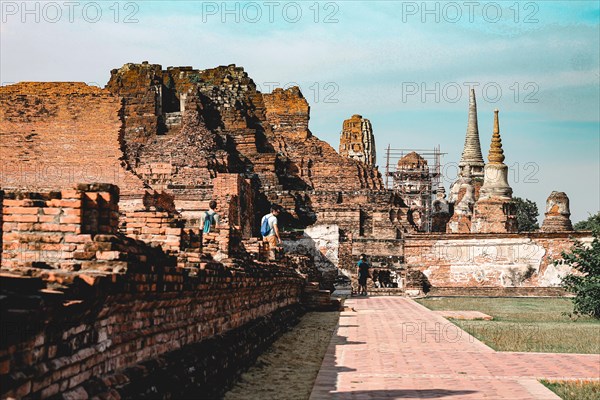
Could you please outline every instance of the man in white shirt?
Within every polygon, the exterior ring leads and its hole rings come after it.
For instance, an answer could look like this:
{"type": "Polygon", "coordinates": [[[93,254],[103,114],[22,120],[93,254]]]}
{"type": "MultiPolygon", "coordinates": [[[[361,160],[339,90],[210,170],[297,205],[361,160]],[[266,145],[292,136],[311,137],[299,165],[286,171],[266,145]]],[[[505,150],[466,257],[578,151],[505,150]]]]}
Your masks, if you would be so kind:
{"type": "Polygon", "coordinates": [[[281,213],[281,207],[277,205],[272,205],[271,209],[271,213],[264,216],[261,220],[261,234],[263,237],[263,241],[269,244],[269,250],[272,251],[281,243],[281,241],[279,233],[277,216],[281,213]]]}

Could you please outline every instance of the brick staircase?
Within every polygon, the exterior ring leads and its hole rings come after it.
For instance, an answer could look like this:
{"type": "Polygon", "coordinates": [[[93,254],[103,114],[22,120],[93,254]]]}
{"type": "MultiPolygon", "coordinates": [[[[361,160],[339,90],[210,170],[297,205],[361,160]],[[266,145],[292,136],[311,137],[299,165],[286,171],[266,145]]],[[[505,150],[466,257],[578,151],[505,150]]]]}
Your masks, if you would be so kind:
{"type": "Polygon", "coordinates": [[[307,282],[304,287],[304,290],[301,299],[302,304],[309,310],[318,311],[337,311],[342,309],[343,305],[343,300],[331,297],[331,292],[328,290],[319,290],[319,282],[307,282]]]}

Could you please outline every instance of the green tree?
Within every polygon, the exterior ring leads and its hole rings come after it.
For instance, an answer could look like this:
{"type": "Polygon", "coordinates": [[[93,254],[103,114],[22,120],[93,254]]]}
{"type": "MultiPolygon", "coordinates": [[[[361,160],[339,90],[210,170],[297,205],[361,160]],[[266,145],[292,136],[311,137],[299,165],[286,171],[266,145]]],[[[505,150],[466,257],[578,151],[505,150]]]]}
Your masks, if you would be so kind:
{"type": "Polygon", "coordinates": [[[518,197],[512,198],[516,208],[516,215],[518,231],[520,232],[527,231],[533,231],[539,229],[537,218],[539,213],[536,203],[528,199],[522,199],[518,197]]]}
{"type": "Polygon", "coordinates": [[[594,215],[590,215],[587,220],[580,221],[575,224],[574,227],[575,230],[600,230],[600,212],[599,212],[594,215]]]}
{"type": "Polygon", "coordinates": [[[562,252],[562,260],[555,260],[555,264],[563,262],[571,265],[578,272],[570,274],[563,279],[563,285],[566,290],[575,294],[574,301],[574,313],[581,315],[589,315],[595,318],[600,318],[600,239],[599,241],[600,230],[593,231],[593,240],[590,246],[586,246],[581,241],[576,241],[570,252],[562,252]]]}

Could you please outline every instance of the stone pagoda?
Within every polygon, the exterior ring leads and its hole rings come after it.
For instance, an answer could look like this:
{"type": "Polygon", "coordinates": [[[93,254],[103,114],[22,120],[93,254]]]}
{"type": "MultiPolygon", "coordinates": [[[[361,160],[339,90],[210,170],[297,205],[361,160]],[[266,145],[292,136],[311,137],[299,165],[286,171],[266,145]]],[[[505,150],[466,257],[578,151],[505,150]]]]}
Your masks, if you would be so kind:
{"type": "Polygon", "coordinates": [[[458,179],[450,186],[450,193],[448,201],[451,203],[456,203],[460,201],[459,195],[459,191],[465,176],[465,171],[468,167],[475,190],[475,196],[477,197],[479,188],[484,174],[484,168],[485,164],[482,155],[478,127],[476,98],[474,89],[471,89],[470,94],[469,105],[468,122],[465,139],[464,147],[459,165],[458,179]]]}
{"type": "Polygon", "coordinates": [[[484,168],[484,183],[480,190],[480,199],[493,197],[497,198],[512,199],[512,189],[508,183],[508,168],[504,163],[505,158],[502,146],[502,142],[499,129],[499,111],[497,108],[494,112],[494,123],[493,132],[488,159],[489,163],[484,168]]]}
{"type": "Polygon", "coordinates": [[[469,103],[468,124],[466,134],[464,147],[460,162],[459,161],[460,174],[462,177],[465,167],[469,166],[471,178],[479,178],[483,177],[484,162],[481,149],[478,126],[476,98],[474,89],[471,89],[469,103]]]}
{"type": "Polygon", "coordinates": [[[488,159],[489,163],[484,167],[484,180],[483,185],[480,190],[479,198],[475,204],[473,212],[471,231],[474,233],[492,233],[513,232],[517,231],[515,204],[512,201],[512,189],[508,183],[508,168],[504,163],[505,158],[500,135],[498,114],[499,110],[494,110],[494,125],[493,132],[488,159]]]}

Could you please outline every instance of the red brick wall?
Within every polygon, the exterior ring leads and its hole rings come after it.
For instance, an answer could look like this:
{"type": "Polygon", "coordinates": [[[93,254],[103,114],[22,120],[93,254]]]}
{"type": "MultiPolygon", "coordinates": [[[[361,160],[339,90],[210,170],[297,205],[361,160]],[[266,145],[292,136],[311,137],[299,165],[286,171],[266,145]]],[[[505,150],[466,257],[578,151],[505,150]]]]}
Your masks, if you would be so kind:
{"type": "MultiPolygon", "coordinates": [[[[110,376],[114,380],[125,369],[232,331],[299,302],[305,279],[292,270],[279,265],[229,259],[227,266],[205,258],[191,265],[189,254],[179,254],[179,260],[164,253],[169,250],[169,235],[182,232],[169,231],[172,217],[158,211],[132,214],[130,221],[140,221],[139,233],[131,233],[144,239],[152,245],[118,233],[118,190],[113,184],[78,185],[76,190],[43,193],[9,192],[4,194],[2,268],[0,275],[3,332],[0,338],[0,396],[5,397],[46,397],[59,393],[76,398],[86,397],[94,386],[89,379],[110,376]]],[[[243,185],[236,175],[222,178],[243,185]]],[[[242,345],[252,349],[252,338],[245,338],[242,345]]],[[[224,232],[234,231],[225,225],[224,232]]]]}
{"type": "Polygon", "coordinates": [[[213,199],[218,203],[218,212],[221,218],[221,222],[230,226],[246,239],[250,238],[253,232],[257,232],[255,215],[254,194],[248,180],[244,179],[242,175],[238,174],[230,174],[220,173],[213,181],[213,199]]]}
{"type": "Polygon", "coordinates": [[[471,231],[474,233],[504,233],[506,232],[513,233],[517,232],[516,209],[514,203],[510,200],[506,200],[491,198],[479,199],[474,205],[473,214],[471,222],[471,231]]]}
{"type": "Polygon", "coordinates": [[[273,130],[277,133],[298,140],[304,140],[311,136],[308,126],[310,108],[308,103],[297,86],[286,90],[279,88],[274,89],[271,94],[264,94],[262,96],[266,110],[266,117],[273,130]]]}
{"type": "Polygon", "coordinates": [[[86,390],[91,390],[87,382],[91,379],[111,375],[142,362],[150,360],[190,345],[216,337],[290,305],[298,303],[303,280],[294,273],[274,269],[264,270],[237,268],[235,272],[221,268],[199,270],[194,277],[180,269],[156,266],[153,272],[129,272],[124,275],[109,275],[84,287],[86,296],[73,300],[67,289],[78,283],[67,284],[66,293],[49,292],[38,279],[0,276],[3,288],[13,288],[15,292],[3,293],[16,305],[3,312],[3,339],[0,348],[0,378],[3,384],[0,390],[2,397],[24,397],[45,398],[57,393],[71,393],[76,399],[87,395],[86,390]]]}
{"type": "Polygon", "coordinates": [[[353,192],[337,191],[316,191],[310,193],[311,206],[317,213],[317,222],[324,224],[337,224],[342,229],[356,237],[363,236],[377,238],[396,239],[401,232],[405,232],[409,229],[413,231],[407,221],[407,213],[408,209],[401,199],[391,191],[376,190],[362,190],[353,192]]]}
{"type": "Polygon", "coordinates": [[[498,297],[553,297],[570,296],[562,287],[470,287],[466,288],[462,287],[434,287],[426,294],[429,296],[438,296],[442,297],[451,296],[458,296],[462,297],[467,296],[498,297]]]}
{"type": "MultiPolygon", "coordinates": [[[[162,87],[162,79],[163,75],[161,66],[148,64],[126,64],[119,70],[115,69],[111,71],[111,77],[106,86],[106,90],[125,99],[125,106],[123,111],[127,118],[127,122],[124,128],[124,134],[126,142],[126,153],[128,157],[139,143],[143,143],[149,138],[155,136],[158,131],[158,122],[160,97],[156,87],[162,87]]],[[[128,160],[133,164],[133,157],[128,160]]]]}
{"type": "Polygon", "coordinates": [[[182,229],[181,225],[182,221],[174,214],[166,211],[150,211],[142,210],[138,211],[127,212],[125,217],[126,225],[126,235],[135,239],[161,246],[164,251],[173,254],[179,253],[181,246],[182,229]]]}
{"type": "Polygon", "coordinates": [[[111,185],[87,185],[81,184],[76,189],[45,193],[17,192],[5,192],[2,210],[3,217],[2,232],[2,268],[19,268],[35,266],[43,268],[60,268],[67,269],[80,268],[82,262],[106,255],[101,251],[97,254],[85,243],[91,241],[94,234],[115,234],[118,229],[118,187],[111,185]]]}
{"type": "Polygon", "coordinates": [[[78,183],[105,182],[119,185],[123,194],[138,193],[143,190],[143,182],[124,167],[121,137],[123,122],[121,118],[121,102],[119,98],[100,88],[88,86],[83,83],[58,82],[54,83],[23,83],[0,87],[0,186],[4,188],[45,189],[59,190],[73,186],[78,183]]]}
{"type": "Polygon", "coordinates": [[[403,253],[403,240],[381,239],[364,239],[353,239],[352,254],[355,258],[356,263],[358,260],[358,256],[363,253],[370,257],[376,256],[382,258],[397,257],[401,258],[403,253]]]}

